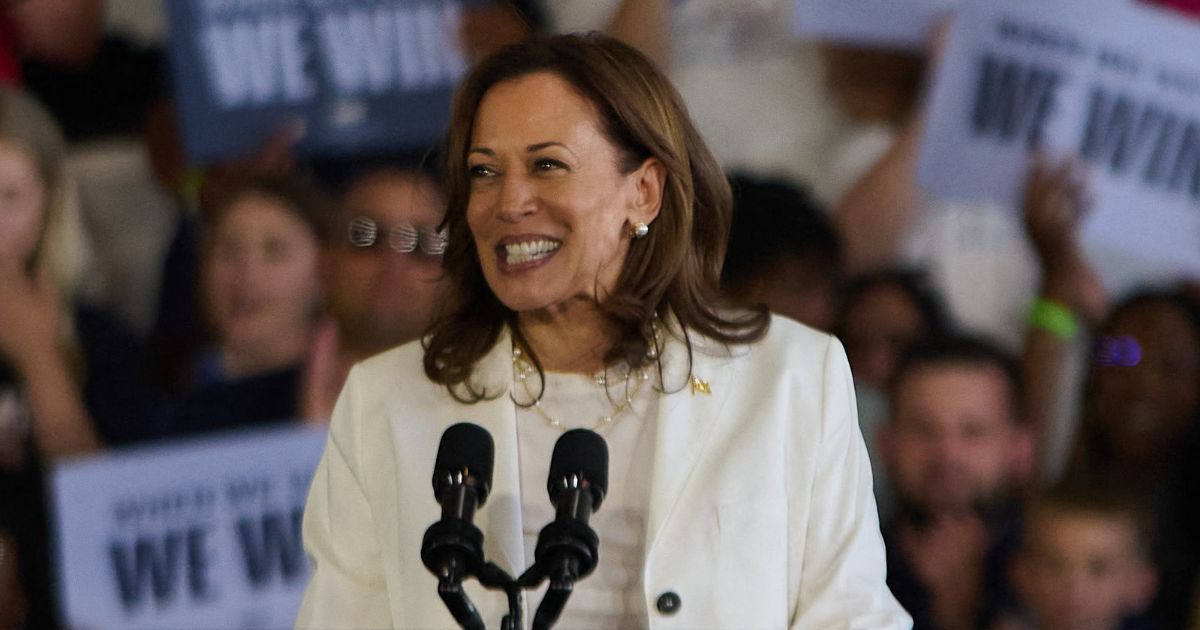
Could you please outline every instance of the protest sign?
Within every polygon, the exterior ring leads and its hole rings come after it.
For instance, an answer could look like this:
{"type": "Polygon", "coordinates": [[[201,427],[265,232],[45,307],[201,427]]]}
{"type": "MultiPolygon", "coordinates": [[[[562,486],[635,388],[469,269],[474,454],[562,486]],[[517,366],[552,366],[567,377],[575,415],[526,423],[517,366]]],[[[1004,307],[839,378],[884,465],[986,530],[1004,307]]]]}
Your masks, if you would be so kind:
{"type": "Polygon", "coordinates": [[[797,0],[796,15],[796,32],[801,38],[872,47],[919,49],[925,46],[937,20],[952,13],[960,0],[797,0]]]}
{"type": "Polygon", "coordinates": [[[285,126],[302,127],[305,133],[296,148],[300,155],[333,156],[362,152],[428,147],[439,137],[447,120],[450,94],[467,67],[458,39],[461,10],[468,0],[173,0],[167,4],[170,28],[170,58],[187,154],[192,161],[203,164],[247,154],[285,126]]]}
{"type": "Polygon", "coordinates": [[[188,441],[170,445],[140,448],[64,463],[55,470],[53,478],[60,584],[66,626],[78,628],[291,628],[307,578],[307,562],[302,549],[300,523],[307,492],[325,441],[325,431],[305,428],[287,428],[188,441]]]}
{"type": "Polygon", "coordinates": [[[1031,149],[1040,149],[1055,157],[1078,156],[1089,167],[1091,188],[1096,202],[1083,228],[1084,245],[1111,289],[1143,279],[1185,273],[1200,274],[1200,65],[1200,23],[1150,5],[1116,0],[970,0],[961,7],[933,91],[919,169],[919,182],[936,196],[960,200],[989,199],[1018,206],[1031,149]]]}

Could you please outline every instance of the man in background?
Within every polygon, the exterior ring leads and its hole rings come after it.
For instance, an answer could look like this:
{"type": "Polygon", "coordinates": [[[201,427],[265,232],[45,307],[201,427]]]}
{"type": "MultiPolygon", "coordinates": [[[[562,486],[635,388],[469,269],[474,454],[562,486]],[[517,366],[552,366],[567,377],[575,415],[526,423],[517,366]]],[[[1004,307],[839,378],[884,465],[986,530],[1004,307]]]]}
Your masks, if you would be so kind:
{"type": "Polygon", "coordinates": [[[889,567],[888,583],[898,600],[913,615],[915,628],[986,628],[1011,597],[1007,566],[1020,538],[1016,495],[1032,473],[1034,454],[1032,435],[1022,423],[1020,382],[1013,361],[986,341],[967,337],[933,339],[916,347],[900,361],[890,387],[890,415],[879,436],[896,502],[896,514],[883,528],[889,567]]]}
{"type": "Polygon", "coordinates": [[[331,321],[318,332],[309,365],[303,404],[306,419],[327,421],[351,365],[368,357],[420,337],[431,320],[443,283],[441,260],[446,241],[439,229],[445,210],[445,199],[433,177],[420,171],[384,165],[367,170],[351,180],[344,193],[335,227],[324,243],[321,266],[326,299],[331,321]]]}

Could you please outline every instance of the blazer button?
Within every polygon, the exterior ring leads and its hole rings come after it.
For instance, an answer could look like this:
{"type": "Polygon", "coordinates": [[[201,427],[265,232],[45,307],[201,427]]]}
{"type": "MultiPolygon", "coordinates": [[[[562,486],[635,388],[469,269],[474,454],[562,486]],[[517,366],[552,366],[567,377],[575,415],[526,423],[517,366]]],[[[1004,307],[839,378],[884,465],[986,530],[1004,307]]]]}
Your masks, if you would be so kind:
{"type": "Polygon", "coordinates": [[[665,615],[671,615],[677,612],[681,606],[681,600],[678,594],[671,591],[660,594],[656,601],[656,609],[661,613],[665,615]]]}

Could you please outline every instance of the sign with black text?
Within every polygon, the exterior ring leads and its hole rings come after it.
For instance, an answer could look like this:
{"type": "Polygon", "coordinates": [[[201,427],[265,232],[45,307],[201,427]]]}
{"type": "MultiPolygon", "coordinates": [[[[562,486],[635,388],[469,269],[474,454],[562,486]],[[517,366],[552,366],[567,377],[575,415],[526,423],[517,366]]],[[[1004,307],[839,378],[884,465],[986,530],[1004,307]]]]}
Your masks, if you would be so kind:
{"type": "Polygon", "coordinates": [[[919,49],[925,46],[937,21],[952,14],[959,0],[797,0],[796,13],[796,32],[801,38],[872,47],[919,49]]]}
{"type": "Polygon", "coordinates": [[[66,626],[77,628],[291,628],[307,579],[308,568],[301,541],[301,519],[310,482],[325,443],[325,430],[297,427],[186,441],[170,445],[145,447],[64,463],[56,469],[53,476],[60,584],[66,626]]]}
{"type": "Polygon", "coordinates": [[[447,122],[450,95],[467,66],[458,38],[462,6],[469,0],[173,0],[167,4],[170,26],[170,55],[186,151],[193,162],[207,164],[252,152],[274,133],[287,126],[304,129],[296,150],[300,155],[333,156],[392,149],[431,147],[447,122]]]}
{"type": "Polygon", "coordinates": [[[1031,151],[1041,150],[1056,158],[1076,156],[1088,167],[1094,205],[1083,228],[1083,241],[1110,288],[1126,286],[1134,281],[1183,274],[1200,275],[1200,63],[1200,22],[1150,5],[1116,0],[968,0],[961,6],[933,91],[919,170],[921,185],[937,196],[959,200],[990,199],[1018,206],[1031,151]]]}

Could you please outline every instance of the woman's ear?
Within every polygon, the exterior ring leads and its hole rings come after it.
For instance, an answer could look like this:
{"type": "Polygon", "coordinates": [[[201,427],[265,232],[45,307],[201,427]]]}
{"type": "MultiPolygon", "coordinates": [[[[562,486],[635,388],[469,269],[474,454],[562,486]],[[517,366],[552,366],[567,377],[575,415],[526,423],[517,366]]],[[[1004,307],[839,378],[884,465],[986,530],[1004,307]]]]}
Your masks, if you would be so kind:
{"type": "Polygon", "coordinates": [[[631,174],[633,190],[628,219],[629,224],[644,223],[648,225],[656,218],[661,208],[664,193],[667,170],[663,164],[655,157],[650,157],[645,160],[638,169],[631,174]]]}

